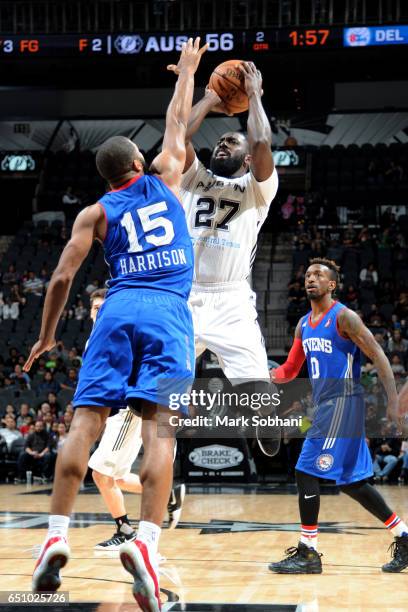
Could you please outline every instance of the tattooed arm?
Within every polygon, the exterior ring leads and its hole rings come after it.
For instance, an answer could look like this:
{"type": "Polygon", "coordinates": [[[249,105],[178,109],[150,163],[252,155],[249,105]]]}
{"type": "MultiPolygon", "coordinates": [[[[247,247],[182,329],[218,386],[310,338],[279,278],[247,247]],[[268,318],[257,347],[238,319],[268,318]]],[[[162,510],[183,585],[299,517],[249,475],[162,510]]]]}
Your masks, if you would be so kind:
{"type": "Polygon", "coordinates": [[[387,394],[388,401],[387,408],[387,415],[394,423],[398,424],[398,398],[394,375],[389,362],[384,352],[370,331],[364,324],[358,315],[348,308],[344,308],[338,315],[338,327],[341,334],[344,338],[349,339],[356,344],[365,355],[374,363],[381,381],[387,394]]]}

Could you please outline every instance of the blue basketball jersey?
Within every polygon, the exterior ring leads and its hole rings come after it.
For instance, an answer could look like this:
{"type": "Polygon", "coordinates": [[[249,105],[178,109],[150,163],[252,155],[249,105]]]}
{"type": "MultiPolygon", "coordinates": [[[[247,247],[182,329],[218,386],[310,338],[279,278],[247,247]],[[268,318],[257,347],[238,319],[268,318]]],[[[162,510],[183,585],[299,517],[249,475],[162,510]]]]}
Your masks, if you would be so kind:
{"type": "Polygon", "coordinates": [[[311,312],[301,320],[301,339],[308,366],[308,370],[313,392],[313,398],[316,404],[327,399],[343,395],[359,394],[362,390],[359,384],[360,376],[360,350],[352,341],[341,336],[337,327],[337,315],[345,306],[341,303],[336,301],[327,312],[322,315],[316,323],[311,323],[311,312]]]}
{"type": "Polygon", "coordinates": [[[104,240],[105,260],[109,266],[111,278],[108,282],[109,295],[119,290],[137,288],[150,289],[173,293],[185,299],[189,297],[193,273],[193,249],[182,205],[175,195],[158,176],[144,175],[133,178],[120,188],[107,193],[99,200],[106,214],[107,232],[104,240]]]}

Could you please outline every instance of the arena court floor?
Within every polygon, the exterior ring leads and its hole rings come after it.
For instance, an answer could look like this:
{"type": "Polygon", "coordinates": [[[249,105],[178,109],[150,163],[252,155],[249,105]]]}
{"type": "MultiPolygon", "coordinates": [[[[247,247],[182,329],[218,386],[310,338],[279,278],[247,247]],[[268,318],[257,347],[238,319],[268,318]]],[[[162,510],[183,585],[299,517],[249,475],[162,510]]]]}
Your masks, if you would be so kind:
{"type": "MultiPolygon", "coordinates": [[[[322,495],[320,550],[323,554],[324,574],[316,576],[279,576],[268,572],[267,563],[281,558],[285,548],[296,544],[298,537],[297,500],[293,486],[283,493],[272,485],[266,487],[233,488],[229,489],[190,487],[180,527],[175,531],[163,530],[159,551],[168,559],[162,567],[161,584],[163,610],[200,612],[296,610],[315,612],[322,610],[408,610],[408,571],[395,575],[383,574],[379,568],[389,557],[387,549],[391,541],[390,535],[367,513],[344,495],[322,495]]],[[[94,544],[110,536],[113,529],[100,497],[92,487],[79,494],[70,535],[72,558],[65,570],[62,590],[69,591],[71,605],[57,610],[95,610],[106,612],[122,612],[138,609],[131,594],[130,579],[117,558],[104,556],[96,557],[93,550],[94,544]]],[[[29,590],[33,565],[32,547],[41,542],[45,533],[50,489],[45,486],[5,485],[0,487],[0,528],[3,529],[0,548],[0,591],[29,590]]],[[[408,516],[408,491],[407,487],[383,486],[381,490],[392,507],[407,520],[408,516]]],[[[130,516],[138,516],[139,497],[127,495],[130,516]]],[[[8,607],[3,605],[0,610],[22,610],[27,608],[8,607]]]]}

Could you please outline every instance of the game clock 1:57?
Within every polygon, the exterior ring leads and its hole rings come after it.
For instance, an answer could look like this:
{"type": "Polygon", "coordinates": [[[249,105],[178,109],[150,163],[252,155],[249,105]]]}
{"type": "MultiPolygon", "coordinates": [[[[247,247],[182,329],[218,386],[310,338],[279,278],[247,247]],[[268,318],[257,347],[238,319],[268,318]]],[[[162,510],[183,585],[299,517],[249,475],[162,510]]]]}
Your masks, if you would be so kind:
{"type": "Polygon", "coordinates": [[[317,29],[307,29],[299,28],[288,31],[287,36],[287,42],[289,43],[289,47],[296,48],[302,47],[317,48],[332,46],[336,46],[336,33],[334,29],[321,27],[317,29]]]}

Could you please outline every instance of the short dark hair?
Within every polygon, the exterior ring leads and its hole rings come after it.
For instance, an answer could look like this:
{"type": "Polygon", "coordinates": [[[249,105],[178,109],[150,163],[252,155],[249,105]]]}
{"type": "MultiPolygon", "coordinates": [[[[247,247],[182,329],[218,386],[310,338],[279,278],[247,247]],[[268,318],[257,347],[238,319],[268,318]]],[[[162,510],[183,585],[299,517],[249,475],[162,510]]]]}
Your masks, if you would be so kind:
{"type": "Polygon", "coordinates": [[[94,300],[100,298],[104,300],[106,296],[107,290],[106,288],[101,288],[103,289],[97,289],[93,291],[90,295],[90,303],[92,307],[92,305],[94,300]]]}
{"type": "Polygon", "coordinates": [[[317,257],[310,260],[308,266],[318,264],[327,267],[331,272],[332,279],[338,284],[340,279],[339,276],[340,272],[340,268],[335,262],[335,261],[324,258],[317,257]]]}
{"type": "Polygon", "coordinates": [[[131,140],[123,136],[114,136],[105,141],[99,148],[96,155],[96,164],[98,172],[105,180],[109,182],[117,180],[132,170],[133,162],[135,158],[135,145],[131,140]]]}

